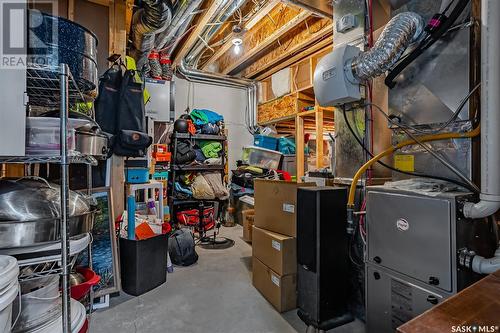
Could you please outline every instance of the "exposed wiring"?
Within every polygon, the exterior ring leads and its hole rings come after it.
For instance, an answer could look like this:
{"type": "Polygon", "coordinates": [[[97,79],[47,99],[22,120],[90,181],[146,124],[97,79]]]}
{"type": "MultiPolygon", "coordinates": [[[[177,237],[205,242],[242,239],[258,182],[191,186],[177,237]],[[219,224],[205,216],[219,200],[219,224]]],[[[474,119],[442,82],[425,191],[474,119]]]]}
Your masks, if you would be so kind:
{"type": "MultiPolygon", "coordinates": [[[[399,173],[408,175],[416,177],[420,177],[424,178],[435,179],[449,182],[460,186],[469,190],[474,191],[474,189],[469,187],[468,185],[450,178],[443,177],[430,175],[416,172],[411,172],[400,170],[389,165],[379,160],[376,162],[386,168],[399,173]]],[[[372,159],[374,157],[373,153],[369,151],[355,132],[347,118],[346,111],[347,110],[343,109],[344,120],[349,130],[353,136],[355,140],[372,159]]]]}
{"type": "MultiPolygon", "coordinates": [[[[410,145],[414,145],[418,142],[412,139],[413,140],[406,140],[388,148],[375,156],[361,167],[357,172],[353,178],[350,188],[348,202],[348,206],[351,210],[354,206],[355,194],[358,180],[362,177],[366,170],[379,160],[394,153],[397,150],[410,145]]],[[[471,131],[463,133],[458,133],[454,132],[450,133],[446,133],[422,136],[418,138],[419,142],[426,142],[444,140],[449,139],[470,138],[478,136],[480,133],[480,126],[478,126],[471,131]]]]}
{"type": "Polygon", "coordinates": [[[399,74],[426,50],[442,37],[455,22],[465,9],[465,7],[469,4],[470,0],[460,0],[453,9],[449,17],[445,20],[442,23],[438,28],[422,40],[420,44],[397,64],[388,74],[385,80],[385,84],[390,88],[394,88],[396,84],[394,81],[399,74]]]}
{"type": "Polygon", "coordinates": [[[423,148],[430,154],[439,161],[462,180],[469,185],[469,187],[474,189],[474,192],[480,192],[480,189],[467,177],[460,172],[460,170],[450,162],[446,160],[430,147],[424,143],[417,137],[406,128],[402,127],[387,115],[380,107],[375,104],[371,103],[371,105],[375,107],[375,109],[381,113],[392,125],[397,127],[404,131],[408,137],[409,137],[423,148]]]}
{"type": "MultiPolygon", "coordinates": [[[[473,95],[478,89],[482,85],[479,83],[461,100],[458,106],[451,117],[442,125],[436,129],[421,129],[417,128],[413,125],[411,125],[399,122],[397,126],[402,128],[404,127],[420,133],[427,134],[436,133],[440,132],[445,129],[453,122],[457,119],[467,102],[473,95]]],[[[374,106],[378,108],[375,104],[374,106]]],[[[474,120],[474,117],[471,119],[474,120]]],[[[367,103],[370,104],[372,103],[367,103]]]]}

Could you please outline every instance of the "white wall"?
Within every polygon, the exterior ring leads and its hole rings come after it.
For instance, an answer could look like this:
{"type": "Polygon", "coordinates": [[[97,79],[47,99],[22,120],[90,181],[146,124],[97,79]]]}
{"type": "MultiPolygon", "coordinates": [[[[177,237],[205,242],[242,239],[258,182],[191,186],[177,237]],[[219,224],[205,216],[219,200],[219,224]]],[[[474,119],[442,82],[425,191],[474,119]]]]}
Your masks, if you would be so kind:
{"type": "Polygon", "coordinates": [[[247,130],[245,126],[245,113],[247,97],[246,92],[240,89],[230,88],[198,83],[190,83],[183,79],[175,78],[175,105],[176,119],[184,112],[188,105],[191,109],[208,109],[216,112],[220,114],[224,117],[226,127],[228,131],[228,148],[229,170],[236,168],[236,160],[241,159],[242,149],[243,146],[253,144],[253,137],[247,130]]]}

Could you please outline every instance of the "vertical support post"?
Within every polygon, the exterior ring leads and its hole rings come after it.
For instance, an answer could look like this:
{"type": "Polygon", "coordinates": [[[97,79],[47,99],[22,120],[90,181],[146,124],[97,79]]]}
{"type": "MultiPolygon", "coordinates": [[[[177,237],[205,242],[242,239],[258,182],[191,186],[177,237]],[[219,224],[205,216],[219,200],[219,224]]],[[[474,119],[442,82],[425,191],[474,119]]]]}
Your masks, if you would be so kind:
{"type": "Polygon", "coordinates": [[[305,147],[304,140],[304,120],[300,115],[296,115],[295,123],[296,127],[296,132],[295,136],[296,144],[296,161],[297,167],[296,165],[297,175],[297,182],[302,182],[302,178],[305,173],[304,166],[305,160],[304,151],[305,147]]]}
{"type": "Polygon", "coordinates": [[[60,81],[60,144],[61,164],[60,205],[60,220],[61,240],[62,286],[62,323],[63,333],[71,333],[71,314],[70,303],[71,299],[69,278],[70,270],[68,259],[69,259],[70,249],[68,221],[69,203],[69,167],[68,158],[67,135],[67,126],[69,103],[68,99],[69,93],[69,70],[66,64],[61,64],[59,77],[60,81]]]}
{"type": "Polygon", "coordinates": [[[323,142],[323,110],[318,106],[316,106],[315,118],[316,134],[316,168],[320,169],[323,168],[323,159],[324,155],[323,142]]]}

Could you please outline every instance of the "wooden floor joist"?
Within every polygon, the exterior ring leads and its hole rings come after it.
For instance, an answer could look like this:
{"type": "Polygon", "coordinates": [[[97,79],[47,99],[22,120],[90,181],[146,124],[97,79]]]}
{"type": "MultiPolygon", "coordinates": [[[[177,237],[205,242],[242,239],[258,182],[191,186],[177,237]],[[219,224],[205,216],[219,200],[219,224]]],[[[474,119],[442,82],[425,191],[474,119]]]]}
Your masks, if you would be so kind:
{"type": "Polygon", "coordinates": [[[286,52],[275,58],[271,62],[266,62],[266,66],[257,69],[251,72],[243,72],[244,77],[261,80],[278,71],[289,66],[297,61],[310,55],[332,44],[331,37],[333,33],[333,25],[329,25],[314,34],[308,39],[292,47],[286,52]],[[299,51],[304,48],[306,48],[302,51],[299,51]]]}
{"type": "MultiPolygon", "coordinates": [[[[282,1],[278,0],[271,0],[253,16],[250,20],[246,22],[243,28],[248,31],[253,27],[282,1]]],[[[207,62],[203,65],[202,70],[207,70],[208,66],[212,65],[214,63],[226,52],[233,46],[232,40],[235,35],[236,34],[232,33],[226,38],[226,43],[221,46],[210,58],[207,62]]]]}
{"type": "Polygon", "coordinates": [[[234,62],[227,67],[222,70],[223,74],[230,74],[234,71],[239,67],[249,61],[255,56],[271,45],[277,40],[288,32],[293,29],[298,25],[303,22],[312,15],[311,13],[306,11],[302,11],[293,19],[277,29],[269,36],[263,40],[263,41],[246,52],[234,62]]]}

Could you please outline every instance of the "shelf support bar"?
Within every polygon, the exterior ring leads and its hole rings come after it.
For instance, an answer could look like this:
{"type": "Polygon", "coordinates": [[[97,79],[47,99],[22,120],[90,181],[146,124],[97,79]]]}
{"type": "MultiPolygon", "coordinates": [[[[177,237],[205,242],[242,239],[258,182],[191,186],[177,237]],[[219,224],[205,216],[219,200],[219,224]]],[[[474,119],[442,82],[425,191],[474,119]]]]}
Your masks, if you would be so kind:
{"type": "Polygon", "coordinates": [[[69,261],[70,249],[68,221],[69,201],[69,171],[68,158],[67,135],[67,129],[69,102],[68,93],[69,95],[69,70],[67,65],[61,63],[59,76],[60,82],[60,135],[61,173],[60,194],[61,204],[60,213],[61,235],[61,243],[62,283],[62,327],[64,333],[71,333],[71,314],[70,303],[71,299],[69,278],[70,272],[69,261]]]}

